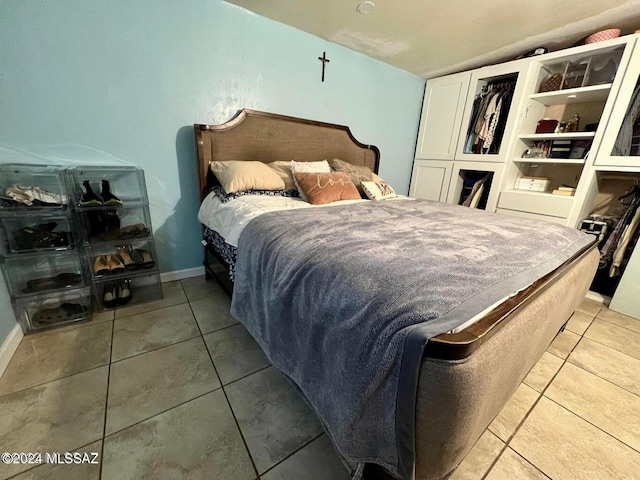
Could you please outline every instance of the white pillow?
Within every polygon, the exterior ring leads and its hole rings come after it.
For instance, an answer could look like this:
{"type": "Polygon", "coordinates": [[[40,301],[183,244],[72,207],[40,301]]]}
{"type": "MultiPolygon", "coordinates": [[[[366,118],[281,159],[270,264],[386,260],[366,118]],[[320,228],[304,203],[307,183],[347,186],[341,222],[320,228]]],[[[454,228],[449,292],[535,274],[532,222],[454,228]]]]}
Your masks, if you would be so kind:
{"type": "Polygon", "coordinates": [[[294,177],[294,182],[297,189],[301,198],[305,201],[309,201],[300,187],[295,177],[295,173],[331,173],[331,168],[327,160],[311,162],[303,162],[291,161],[291,170],[294,177]]]}
{"type": "Polygon", "coordinates": [[[379,181],[373,181],[369,182],[367,181],[361,182],[364,191],[368,198],[374,200],[380,200],[384,199],[393,198],[397,196],[396,192],[393,189],[389,184],[381,180],[379,181]]]}

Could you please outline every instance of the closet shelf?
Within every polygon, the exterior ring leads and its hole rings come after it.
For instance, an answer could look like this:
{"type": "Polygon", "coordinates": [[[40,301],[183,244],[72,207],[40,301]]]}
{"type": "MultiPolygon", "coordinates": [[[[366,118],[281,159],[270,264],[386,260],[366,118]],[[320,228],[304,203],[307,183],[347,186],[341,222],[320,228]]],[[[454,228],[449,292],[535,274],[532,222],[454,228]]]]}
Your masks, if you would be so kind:
{"type": "Polygon", "coordinates": [[[573,159],[551,158],[525,158],[517,157],[512,161],[519,163],[524,163],[547,164],[584,164],[586,159],[573,159]]]}
{"type": "Polygon", "coordinates": [[[551,198],[558,199],[559,202],[571,202],[575,197],[573,196],[555,195],[548,191],[544,192],[531,191],[518,189],[511,189],[509,190],[504,190],[503,192],[514,194],[518,194],[536,197],[551,198]]]}
{"type": "Polygon", "coordinates": [[[535,100],[547,106],[556,105],[571,104],[592,102],[601,101],[606,101],[612,86],[611,82],[603,85],[596,85],[584,87],[540,93],[533,94],[529,96],[530,99],[535,100]]]}
{"type": "Polygon", "coordinates": [[[522,134],[518,136],[519,139],[524,140],[549,140],[572,139],[591,139],[595,136],[595,132],[572,132],[568,133],[552,133],[530,134],[522,134]]]}

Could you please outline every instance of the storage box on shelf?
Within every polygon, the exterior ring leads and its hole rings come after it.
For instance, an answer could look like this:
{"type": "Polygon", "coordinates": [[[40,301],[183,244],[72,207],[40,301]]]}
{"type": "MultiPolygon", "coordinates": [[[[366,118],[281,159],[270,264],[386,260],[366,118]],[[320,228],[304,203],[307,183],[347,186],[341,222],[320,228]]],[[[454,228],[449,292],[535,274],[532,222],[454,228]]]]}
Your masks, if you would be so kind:
{"type": "Polygon", "coordinates": [[[77,167],[69,170],[69,182],[76,211],[81,227],[86,262],[89,266],[93,297],[97,310],[161,299],[162,293],[143,170],[130,167],[77,167]]]}
{"type": "Polygon", "coordinates": [[[81,242],[78,233],[77,224],[70,208],[68,191],[64,169],[58,166],[3,164],[0,168],[0,230],[3,258],[3,272],[16,316],[25,334],[91,319],[92,299],[86,278],[87,273],[79,246],[81,242]]]}

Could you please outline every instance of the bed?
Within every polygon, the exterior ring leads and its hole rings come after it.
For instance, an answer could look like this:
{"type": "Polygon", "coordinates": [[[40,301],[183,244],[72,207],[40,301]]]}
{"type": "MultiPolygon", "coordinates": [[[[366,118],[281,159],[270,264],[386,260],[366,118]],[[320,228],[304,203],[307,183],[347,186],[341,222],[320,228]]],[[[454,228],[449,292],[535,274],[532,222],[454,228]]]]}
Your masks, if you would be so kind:
{"type": "MultiPolygon", "coordinates": [[[[483,307],[464,328],[447,329],[431,337],[419,349],[420,357],[410,375],[415,375],[415,390],[403,388],[407,368],[399,367],[398,382],[404,393],[396,398],[403,412],[403,420],[394,419],[393,442],[399,453],[394,461],[379,460],[376,456],[359,455],[354,462],[342,456],[356,478],[400,478],[433,479],[446,478],[464,457],[549,345],[583,299],[597,267],[599,255],[592,241],[576,236],[575,246],[566,259],[498,302],[483,307]],[[408,421],[406,410],[411,410],[408,421]]],[[[199,186],[203,203],[217,182],[209,167],[211,161],[250,160],[267,163],[284,160],[315,161],[334,158],[378,172],[380,153],[376,147],[359,143],[347,127],[251,110],[242,110],[233,120],[221,125],[194,125],[198,154],[199,186]]],[[[299,380],[297,371],[286,371],[284,364],[300,362],[301,358],[285,358],[294,354],[279,347],[276,336],[265,330],[264,322],[258,327],[241,318],[275,365],[283,371],[301,391],[314,408],[319,404],[314,392],[299,380]]],[[[237,274],[233,301],[239,316],[245,316],[244,304],[262,303],[255,292],[269,287],[268,296],[278,295],[278,290],[270,282],[284,285],[297,282],[296,277],[260,279],[258,284],[248,284],[256,271],[247,267],[249,260],[245,260],[237,274]]],[[[459,215],[448,208],[463,209],[461,217],[474,216],[472,209],[442,204],[425,204],[402,199],[381,209],[363,200],[352,207],[338,206],[335,211],[347,216],[360,208],[358,216],[367,217],[380,209],[383,219],[393,215],[396,209],[410,209],[415,217],[420,217],[417,207],[436,215],[459,215]]],[[[230,255],[224,253],[225,239],[214,235],[206,228],[205,263],[208,277],[216,275],[230,290],[234,287],[228,275],[230,255]]],[[[248,222],[247,228],[256,241],[281,227],[275,214],[269,214],[248,222]]],[[[299,209],[304,213],[282,213],[287,225],[298,217],[306,217],[305,229],[324,213],[309,213],[309,209],[299,209]]],[[[241,236],[237,254],[243,258],[250,256],[247,239],[243,245],[241,236]]],[[[331,422],[322,408],[315,408],[326,428],[331,422]]],[[[340,445],[340,434],[329,428],[330,438],[340,445]]],[[[325,291],[326,298],[337,298],[336,288],[325,291]]],[[[322,265],[338,261],[331,251],[326,253],[330,259],[322,265]]],[[[410,349],[410,333],[402,348],[410,349]]],[[[308,316],[319,315],[311,307],[308,316]]],[[[354,283],[362,283],[356,274],[354,283]]]]}

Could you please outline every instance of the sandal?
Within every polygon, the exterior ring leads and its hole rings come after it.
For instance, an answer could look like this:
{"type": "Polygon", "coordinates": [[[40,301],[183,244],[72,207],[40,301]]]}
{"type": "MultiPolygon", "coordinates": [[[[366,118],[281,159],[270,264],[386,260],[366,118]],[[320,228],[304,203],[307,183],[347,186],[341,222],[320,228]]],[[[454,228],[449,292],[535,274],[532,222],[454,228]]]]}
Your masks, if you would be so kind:
{"type": "Polygon", "coordinates": [[[77,320],[84,316],[88,311],[88,309],[82,305],[77,303],[64,303],[52,308],[40,307],[35,313],[32,318],[33,323],[38,324],[52,324],[65,321],[77,320]]]}
{"type": "Polygon", "coordinates": [[[82,278],[80,274],[76,273],[66,272],[58,274],[54,277],[43,278],[28,280],[26,283],[26,288],[23,289],[23,293],[30,293],[42,291],[44,290],[55,289],[70,287],[79,284],[82,278]]]}
{"type": "Polygon", "coordinates": [[[116,257],[124,264],[124,268],[128,270],[136,270],[140,268],[142,264],[138,264],[132,257],[129,249],[125,247],[121,247],[116,257]]]}
{"type": "Polygon", "coordinates": [[[135,249],[132,253],[133,253],[133,258],[143,269],[147,269],[151,268],[156,264],[152,257],[150,252],[146,250],[135,249]]]}

